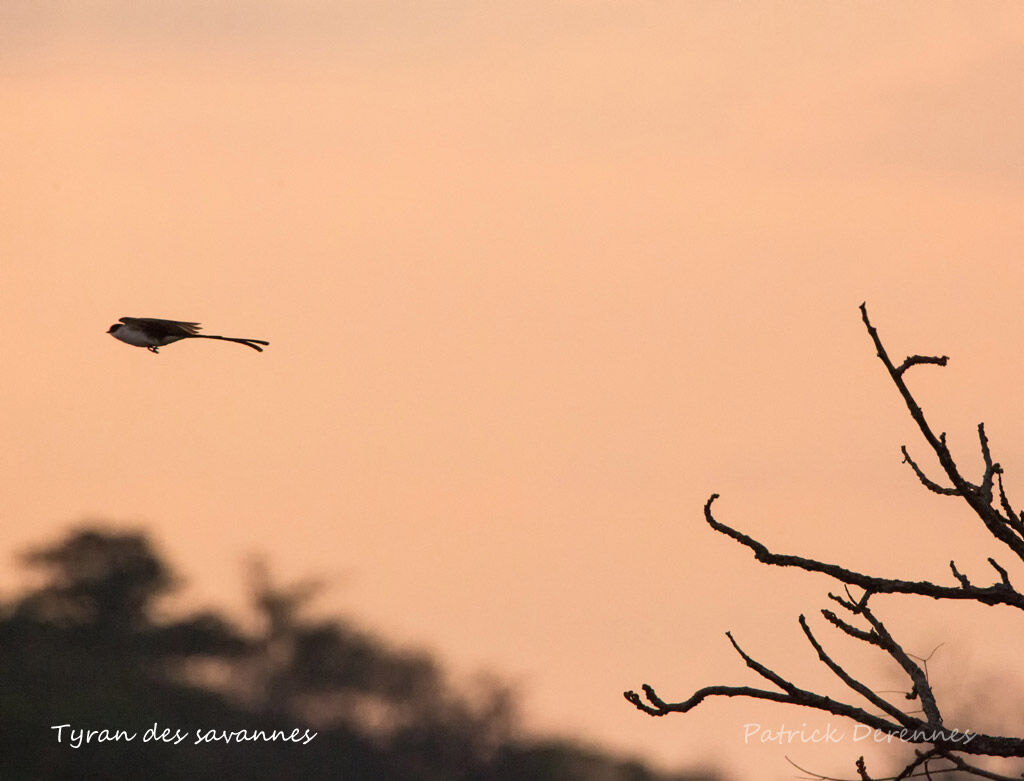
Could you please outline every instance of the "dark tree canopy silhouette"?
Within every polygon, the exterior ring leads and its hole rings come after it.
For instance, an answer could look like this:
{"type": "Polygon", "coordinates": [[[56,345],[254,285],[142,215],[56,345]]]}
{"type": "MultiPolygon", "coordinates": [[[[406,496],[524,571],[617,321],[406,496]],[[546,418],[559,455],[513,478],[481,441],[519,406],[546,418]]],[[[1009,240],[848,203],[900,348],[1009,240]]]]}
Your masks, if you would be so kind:
{"type": "Polygon", "coordinates": [[[228,617],[209,611],[158,622],[158,603],[178,581],[143,533],[86,527],[24,556],[24,563],[41,573],[41,583],[0,607],[0,779],[233,779],[508,779],[593,779],[655,781],[711,779],[711,773],[670,775],[563,740],[521,737],[516,726],[514,695],[497,680],[486,680],[471,694],[460,693],[429,653],[397,649],[342,619],[312,621],[302,614],[317,584],[274,585],[264,565],[253,566],[252,599],[261,627],[256,633],[244,633],[228,617]],[[248,739],[195,743],[196,732],[296,733],[299,741],[248,739]],[[154,736],[167,729],[172,742],[180,729],[185,736],[178,744],[144,739],[155,724],[154,736]],[[92,740],[75,747],[73,729],[97,730],[92,740]],[[101,742],[103,729],[115,738],[118,728],[135,739],[101,742]]]}
{"type": "MultiPolygon", "coordinates": [[[[848,703],[800,687],[747,654],[727,631],[728,640],[747,666],[773,685],[775,689],[720,685],[704,687],[681,702],[666,702],[648,683],[642,686],[643,695],[627,690],[625,698],[642,712],[655,716],[688,712],[707,698],[717,696],[739,696],[801,706],[844,717],[921,748],[895,778],[924,777],[956,771],[966,775],[994,779],[1023,779],[994,773],[968,761],[966,757],[1024,757],[1024,737],[988,735],[964,725],[947,724],[921,660],[906,651],[877,614],[871,598],[883,594],[927,596],[939,600],[967,600],[987,605],[1002,605],[1024,610],[1024,595],[1013,587],[1007,570],[993,558],[987,559],[996,576],[990,585],[976,585],[959,571],[954,560],[948,562],[955,585],[873,576],[802,556],[773,553],[766,545],[717,519],[711,509],[719,494],[712,494],[703,510],[710,527],[752,550],[757,560],[768,565],[797,567],[806,571],[827,574],[843,585],[843,594],[827,594],[846,614],[821,609],[822,617],[836,629],[883,652],[901,668],[907,680],[905,693],[886,698],[857,679],[827,652],[802,614],[797,623],[821,662],[859,699],[848,703]],[[850,618],[862,620],[860,626],[850,622],[850,618]]],[[[909,368],[921,365],[946,366],[948,357],[911,355],[897,365],[891,360],[862,303],[861,317],[877,354],[951,485],[945,486],[930,479],[903,446],[904,461],[927,489],[940,495],[959,497],[1012,558],[1024,560],[1024,513],[1015,511],[1003,486],[1003,468],[993,460],[983,422],[977,426],[984,471],[977,483],[967,480],[955,462],[943,432],[936,436],[903,378],[909,368]]],[[[859,779],[871,781],[863,756],[855,762],[859,779]]]]}

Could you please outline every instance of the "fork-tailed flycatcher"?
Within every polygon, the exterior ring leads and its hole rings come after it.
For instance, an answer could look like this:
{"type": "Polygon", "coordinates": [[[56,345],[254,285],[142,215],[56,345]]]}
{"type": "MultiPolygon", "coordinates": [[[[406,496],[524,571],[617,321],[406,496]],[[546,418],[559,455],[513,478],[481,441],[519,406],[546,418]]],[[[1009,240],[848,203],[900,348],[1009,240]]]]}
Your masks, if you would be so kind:
{"type": "Polygon", "coordinates": [[[240,343],[262,352],[260,345],[269,345],[267,341],[237,338],[196,333],[201,328],[199,323],[163,319],[122,317],[119,322],[112,325],[107,332],[117,339],[133,346],[145,347],[153,353],[158,353],[158,348],[186,338],[200,338],[215,339],[240,343]]]}

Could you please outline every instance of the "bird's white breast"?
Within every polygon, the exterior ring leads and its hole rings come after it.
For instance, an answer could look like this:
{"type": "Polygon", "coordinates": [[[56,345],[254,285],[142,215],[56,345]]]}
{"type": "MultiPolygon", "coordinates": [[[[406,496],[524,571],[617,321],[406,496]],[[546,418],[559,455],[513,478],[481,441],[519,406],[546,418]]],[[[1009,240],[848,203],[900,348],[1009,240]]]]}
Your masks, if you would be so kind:
{"type": "Polygon", "coordinates": [[[117,339],[134,346],[149,346],[154,344],[154,340],[145,334],[140,330],[128,325],[124,325],[112,334],[117,339]]]}

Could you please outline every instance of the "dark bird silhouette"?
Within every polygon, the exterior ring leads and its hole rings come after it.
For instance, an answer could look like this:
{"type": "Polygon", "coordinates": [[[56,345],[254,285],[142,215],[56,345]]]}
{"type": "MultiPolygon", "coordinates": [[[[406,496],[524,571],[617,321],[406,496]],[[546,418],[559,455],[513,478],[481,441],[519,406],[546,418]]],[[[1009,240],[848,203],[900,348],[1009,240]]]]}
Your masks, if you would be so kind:
{"type": "Polygon", "coordinates": [[[214,339],[239,343],[250,347],[258,351],[263,351],[261,345],[269,345],[267,341],[252,339],[235,338],[197,333],[200,329],[200,323],[151,318],[122,317],[108,329],[108,333],[117,339],[133,346],[145,347],[153,353],[158,353],[158,348],[183,339],[192,338],[214,339]]]}

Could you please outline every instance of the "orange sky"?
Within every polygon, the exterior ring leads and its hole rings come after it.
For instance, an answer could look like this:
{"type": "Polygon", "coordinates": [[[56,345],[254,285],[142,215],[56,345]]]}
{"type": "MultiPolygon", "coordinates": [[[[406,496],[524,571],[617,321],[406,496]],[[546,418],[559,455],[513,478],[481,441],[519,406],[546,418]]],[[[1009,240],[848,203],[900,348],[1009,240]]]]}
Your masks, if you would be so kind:
{"type": "MultiPolygon", "coordinates": [[[[716,490],[720,517],[784,551],[824,557],[886,575],[947,580],[950,555],[982,578],[991,549],[958,508],[924,493],[900,461],[899,444],[924,452],[871,350],[856,308],[863,300],[893,353],[949,353],[949,368],[917,368],[911,381],[927,411],[972,464],[975,424],[983,418],[1012,486],[1024,486],[1024,420],[1020,417],[1024,132],[1024,7],[1016,3],[399,2],[77,2],[58,7],[17,0],[0,6],[0,150],[0,355],[4,355],[0,549],[8,556],[87,517],[145,524],[190,582],[189,599],[241,605],[246,554],[264,552],[281,579],[320,574],[332,585],[321,604],[353,614],[397,642],[429,645],[462,673],[486,666],[520,684],[529,721],[665,763],[720,762],[747,778],[790,778],[783,756],[822,757],[811,750],[743,745],[744,723],[823,725],[817,714],[738,701],[712,702],[690,715],[652,721],[631,709],[620,693],[647,680],[675,700],[706,684],[754,682],[721,634],[729,628],[748,651],[804,682],[824,681],[794,619],[823,607],[831,581],[763,567],[703,524],[701,505],[716,490]],[[216,342],[185,342],[151,356],[103,333],[121,315],[201,320],[209,332],[271,340],[263,355],[216,342]]],[[[946,674],[958,682],[1012,652],[1004,630],[980,647],[925,621],[929,606],[890,603],[920,646],[947,641],[946,674]]],[[[843,744],[817,769],[850,771],[861,746],[843,744]]],[[[820,638],[856,653],[823,626],[820,638]]]]}

